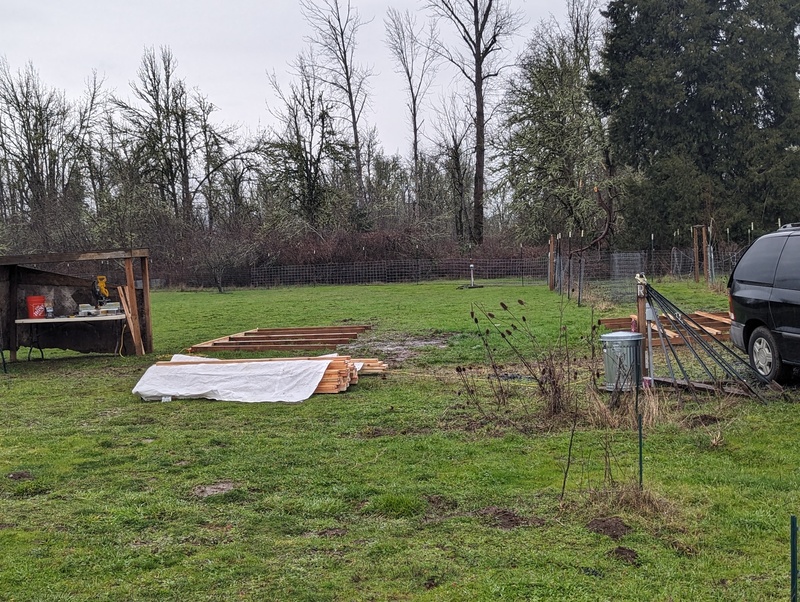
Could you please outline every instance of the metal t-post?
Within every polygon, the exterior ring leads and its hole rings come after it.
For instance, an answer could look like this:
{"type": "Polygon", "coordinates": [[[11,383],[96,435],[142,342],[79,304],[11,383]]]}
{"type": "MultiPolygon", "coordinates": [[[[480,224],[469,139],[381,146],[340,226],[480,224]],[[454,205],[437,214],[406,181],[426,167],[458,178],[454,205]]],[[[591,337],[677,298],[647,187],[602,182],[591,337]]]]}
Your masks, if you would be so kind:
{"type": "Polygon", "coordinates": [[[798,598],[798,583],[797,560],[797,535],[798,531],[797,518],[795,515],[791,515],[790,526],[791,524],[790,543],[790,552],[791,574],[790,580],[791,586],[791,595],[790,600],[793,602],[797,602],[798,598]]]}

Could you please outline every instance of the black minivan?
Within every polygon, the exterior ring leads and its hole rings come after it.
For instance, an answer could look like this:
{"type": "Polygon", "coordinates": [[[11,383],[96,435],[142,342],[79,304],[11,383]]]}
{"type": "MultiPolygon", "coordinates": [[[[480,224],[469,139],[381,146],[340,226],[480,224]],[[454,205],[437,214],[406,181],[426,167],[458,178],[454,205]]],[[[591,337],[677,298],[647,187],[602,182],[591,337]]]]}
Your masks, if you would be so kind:
{"type": "Polygon", "coordinates": [[[777,231],[760,237],[747,249],[732,272],[728,285],[731,324],[730,337],[735,346],[748,353],[752,367],[769,380],[783,380],[790,376],[793,366],[800,366],[800,223],[786,224],[777,231]]]}

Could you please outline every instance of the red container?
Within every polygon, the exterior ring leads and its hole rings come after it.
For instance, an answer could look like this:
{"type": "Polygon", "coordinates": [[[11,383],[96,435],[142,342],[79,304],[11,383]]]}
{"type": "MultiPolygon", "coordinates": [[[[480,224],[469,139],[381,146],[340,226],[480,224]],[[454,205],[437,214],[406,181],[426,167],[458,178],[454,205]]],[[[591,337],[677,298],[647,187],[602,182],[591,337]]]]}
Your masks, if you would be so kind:
{"type": "Polygon", "coordinates": [[[28,318],[33,319],[42,319],[46,317],[45,300],[45,296],[29,296],[26,298],[28,311],[28,318]]]}

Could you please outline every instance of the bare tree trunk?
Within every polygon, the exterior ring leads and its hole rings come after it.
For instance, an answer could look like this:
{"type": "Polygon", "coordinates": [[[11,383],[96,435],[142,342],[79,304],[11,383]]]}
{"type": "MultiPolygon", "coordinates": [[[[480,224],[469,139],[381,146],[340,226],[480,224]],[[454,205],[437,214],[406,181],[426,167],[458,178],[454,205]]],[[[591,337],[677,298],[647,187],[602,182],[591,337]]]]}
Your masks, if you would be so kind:
{"type": "Polygon", "coordinates": [[[314,33],[311,42],[320,49],[322,59],[317,66],[318,71],[323,80],[332,88],[345,106],[348,121],[352,128],[353,151],[358,192],[357,206],[362,209],[366,207],[369,201],[364,179],[364,168],[361,144],[360,127],[362,112],[367,105],[369,96],[368,81],[372,74],[371,70],[355,62],[356,37],[363,22],[349,0],[300,0],[303,13],[314,33]]]}
{"type": "Polygon", "coordinates": [[[387,35],[387,44],[398,65],[398,71],[405,76],[409,97],[407,104],[410,116],[412,135],[412,173],[414,197],[412,203],[412,219],[417,220],[421,215],[420,205],[422,196],[421,185],[419,140],[421,127],[419,113],[422,102],[429,89],[435,70],[435,55],[432,48],[437,38],[436,31],[432,22],[425,41],[420,38],[422,32],[416,28],[416,20],[407,9],[403,14],[390,7],[385,24],[387,35]]]}
{"type": "Polygon", "coordinates": [[[474,91],[475,149],[475,169],[473,199],[473,215],[471,237],[472,243],[483,244],[485,177],[485,134],[486,124],[485,109],[487,80],[498,76],[502,67],[493,58],[502,50],[505,40],[516,32],[521,22],[518,12],[511,9],[509,0],[427,0],[426,5],[437,19],[447,21],[453,26],[466,49],[463,53],[458,49],[446,47],[439,40],[433,45],[434,50],[457,69],[470,83],[474,91]]]}

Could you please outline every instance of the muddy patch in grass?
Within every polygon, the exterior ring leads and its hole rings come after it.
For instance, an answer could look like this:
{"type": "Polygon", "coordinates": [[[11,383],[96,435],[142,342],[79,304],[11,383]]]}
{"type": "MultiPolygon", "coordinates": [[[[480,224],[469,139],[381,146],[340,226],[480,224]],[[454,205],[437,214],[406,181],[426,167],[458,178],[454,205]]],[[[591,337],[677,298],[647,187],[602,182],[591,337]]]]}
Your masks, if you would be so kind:
{"type": "Polygon", "coordinates": [[[26,470],[21,470],[23,471],[18,471],[12,472],[7,475],[7,478],[16,481],[33,480],[34,478],[30,472],[26,470]]]}
{"type": "Polygon", "coordinates": [[[429,495],[424,497],[428,505],[428,508],[431,513],[441,514],[454,511],[458,505],[456,501],[437,494],[429,495]]]}
{"type": "Polygon", "coordinates": [[[639,559],[638,554],[635,550],[620,546],[608,552],[608,556],[629,564],[636,566],[639,566],[639,559]]]}
{"type": "Polygon", "coordinates": [[[690,428],[704,427],[713,425],[718,423],[722,420],[715,416],[707,414],[700,414],[698,415],[688,416],[684,421],[685,425],[690,428]]]}
{"type": "Polygon", "coordinates": [[[602,517],[591,520],[586,526],[590,531],[607,536],[616,541],[620,539],[631,531],[631,527],[626,524],[618,517],[602,517]]]}
{"type": "Polygon", "coordinates": [[[544,525],[545,520],[535,517],[530,518],[522,516],[510,509],[490,506],[477,511],[476,515],[485,519],[491,525],[504,530],[510,530],[521,527],[530,526],[540,526],[544,525]]]}
{"type": "Polygon", "coordinates": [[[201,485],[192,489],[192,494],[197,497],[201,498],[205,498],[216,495],[227,493],[235,489],[237,485],[231,481],[221,481],[210,485],[201,485]]]}
{"type": "Polygon", "coordinates": [[[372,338],[373,334],[363,333],[356,342],[338,347],[342,353],[360,357],[367,357],[378,356],[388,364],[390,368],[397,367],[407,360],[417,357],[428,348],[443,349],[447,347],[449,335],[442,334],[416,337],[398,333],[394,335],[384,333],[382,338],[372,338]]]}

